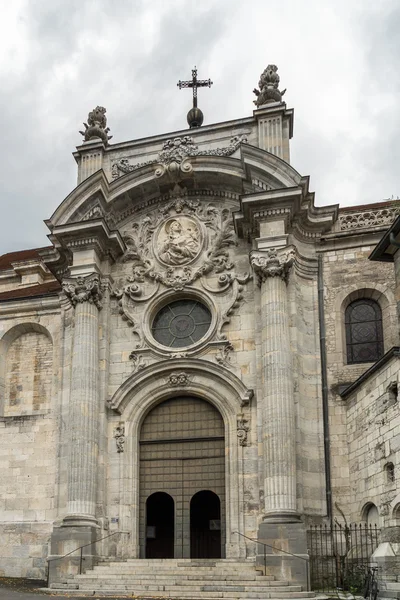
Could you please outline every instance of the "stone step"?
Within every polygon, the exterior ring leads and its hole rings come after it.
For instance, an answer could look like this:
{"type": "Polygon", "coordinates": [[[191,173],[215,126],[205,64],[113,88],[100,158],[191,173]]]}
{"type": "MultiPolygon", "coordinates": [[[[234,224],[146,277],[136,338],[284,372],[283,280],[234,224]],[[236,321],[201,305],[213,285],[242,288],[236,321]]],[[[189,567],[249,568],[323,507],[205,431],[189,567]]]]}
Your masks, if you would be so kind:
{"type": "Polygon", "coordinates": [[[79,589],[76,593],[90,593],[94,595],[114,595],[119,592],[124,593],[134,593],[135,598],[173,598],[179,600],[185,599],[186,600],[194,599],[199,600],[216,598],[243,599],[252,599],[256,600],[265,599],[271,599],[282,600],[314,598],[316,593],[299,591],[293,592],[279,592],[273,591],[261,592],[257,590],[243,591],[237,591],[229,590],[217,591],[205,590],[201,591],[197,590],[140,590],[129,588],[122,590],[118,589],[92,587],[84,590],[79,589]]]}
{"type": "MultiPolygon", "coordinates": [[[[165,591],[160,597],[159,593],[154,594],[147,592],[147,593],[135,595],[135,600],[139,600],[167,598],[174,600],[206,600],[222,599],[239,600],[243,599],[250,600],[302,600],[306,598],[315,598],[315,592],[301,592],[287,595],[283,594],[260,594],[256,592],[230,592],[226,595],[222,592],[203,592],[187,593],[175,595],[165,591]]],[[[99,598],[103,597],[106,598],[111,596],[115,597],[115,590],[107,589],[97,590],[99,589],[93,589],[83,592],[99,598]]],[[[82,591],[74,589],[59,588],[60,593],[68,591],[68,597],[82,596],[82,591]]],[[[132,598],[131,593],[127,590],[127,598],[132,598]]],[[[45,588],[39,591],[45,592],[49,592],[49,588],[45,588]]],[[[57,588],[53,588],[51,592],[57,592],[57,588]]]]}
{"type": "Polygon", "coordinates": [[[232,582],[242,582],[246,585],[270,585],[283,586],[288,585],[288,581],[275,581],[273,577],[248,577],[246,578],[233,576],[231,577],[223,577],[215,575],[205,575],[202,577],[199,575],[158,575],[138,574],[136,575],[128,574],[123,577],[110,573],[110,575],[91,573],[77,576],[73,581],[100,581],[104,580],[111,581],[133,581],[139,583],[145,583],[152,581],[171,583],[176,583],[181,580],[182,585],[196,585],[196,581],[201,583],[209,581],[217,582],[223,585],[232,582]]]}
{"type": "Polygon", "coordinates": [[[247,591],[256,590],[259,592],[269,592],[273,591],[280,592],[294,592],[301,591],[301,586],[289,585],[284,586],[274,585],[267,586],[263,585],[259,586],[244,585],[220,583],[217,582],[205,584],[200,582],[190,586],[181,584],[183,582],[171,583],[161,583],[157,584],[133,582],[125,581],[117,583],[106,581],[90,581],[79,582],[79,590],[96,587],[101,588],[112,588],[116,590],[125,589],[131,589],[135,591],[152,590],[164,591],[168,590],[172,591],[176,590],[217,591],[247,591]]]}
{"type": "Polygon", "coordinates": [[[244,571],[248,571],[254,569],[255,563],[228,563],[208,564],[200,563],[202,564],[184,563],[179,564],[173,563],[171,564],[154,562],[149,564],[145,563],[142,564],[125,561],[126,562],[108,563],[102,563],[96,566],[100,567],[109,566],[114,569],[125,565],[131,568],[139,568],[152,569],[156,568],[167,569],[204,569],[222,569],[231,570],[240,569],[244,571]]]}
{"type": "MultiPolygon", "coordinates": [[[[144,578],[178,578],[191,580],[192,579],[204,579],[217,578],[225,580],[261,580],[272,581],[274,576],[266,575],[268,576],[258,575],[255,571],[248,573],[242,573],[237,571],[230,573],[217,571],[202,573],[195,570],[193,571],[182,571],[174,570],[162,572],[158,570],[155,572],[132,570],[127,568],[116,571],[112,569],[96,569],[90,570],[90,574],[101,577],[105,577],[118,578],[126,576],[144,578]]],[[[85,575],[81,575],[78,577],[82,577],[85,575]]]]}

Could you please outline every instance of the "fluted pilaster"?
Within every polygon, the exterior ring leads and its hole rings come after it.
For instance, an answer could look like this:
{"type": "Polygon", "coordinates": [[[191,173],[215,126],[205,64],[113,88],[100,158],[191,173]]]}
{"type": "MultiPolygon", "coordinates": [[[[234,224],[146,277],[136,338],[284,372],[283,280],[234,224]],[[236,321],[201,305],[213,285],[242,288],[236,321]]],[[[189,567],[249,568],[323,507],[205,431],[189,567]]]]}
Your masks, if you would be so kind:
{"type": "Polygon", "coordinates": [[[263,393],[262,404],[263,423],[265,515],[273,517],[296,514],[296,456],[295,433],[295,411],[293,393],[293,375],[289,331],[289,320],[287,296],[287,282],[290,270],[294,260],[294,252],[291,248],[278,251],[274,249],[261,253],[252,253],[251,262],[258,278],[261,289],[262,364],[262,381],[263,393]]]}
{"type": "Polygon", "coordinates": [[[95,520],[98,445],[99,360],[98,315],[101,304],[100,282],[97,276],[65,281],[63,287],[66,294],[75,308],[75,325],[74,332],[69,420],[70,440],[68,474],[68,515],[66,521],[79,521],[83,524],[95,520]]]}

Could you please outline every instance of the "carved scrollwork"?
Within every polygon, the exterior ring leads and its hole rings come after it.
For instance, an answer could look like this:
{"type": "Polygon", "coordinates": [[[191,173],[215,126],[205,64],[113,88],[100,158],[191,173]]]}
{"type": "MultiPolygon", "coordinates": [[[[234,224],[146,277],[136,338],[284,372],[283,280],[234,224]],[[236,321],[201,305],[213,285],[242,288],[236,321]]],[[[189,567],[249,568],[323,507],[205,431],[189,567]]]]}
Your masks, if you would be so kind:
{"type": "Polygon", "coordinates": [[[247,142],[247,136],[243,133],[232,138],[229,145],[225,147],[206,150],[198,147],[195,143],[193,137],[187,136],[172,138],[166,141],[158,155],[158,159],[132,165],[127,158],[122,158],[112,164],[112,177],[115,179],[119,177],[121,173],[129,173],[147,165],[155,165],[155,177],[161,177],[166,174],[175,177],[181,174],[189,173],[194,169],[189,158],[199,156],[230,156],[238,149],[241,143],[247,142]]]}
{"type": "Polygon", "coordinates": [[[141,355],[136,353],[135,351],[132,351],[129,356],[129,358],[132,362],[133,363],[133,367],[132,372],[134,373],[146,367],[146,363],[141,355]]]}
{"type": "Polygon", "coordinates": [[[125,428],[124,424],[120,424],[114,428],[114,437],[116,442],[117,452],[119,453],[123,453],[124,451],[124,447],[126,439],[125,436],[125,428]]]}
{"type": "Polygon", "coordinates": [[[86,277],[69,278],[64,280],[62,286],[64,292],[74,307],[80,303],[88,302],[95,305],[100,310],[102,306],[101,300],[103,295],[102,293],[100,279],[98,275],[92,275],[85,278],[86,277]]]}
{"type": "Polygon", "coordinates": [[[217,351],[215,358],[217,363],[221,365],[221,366],[230,367],[232,366],[230,360],[230,355],[231,353],[234,349],[232,344],[231,343],[227,343],[221,348],[217,351]]]}
{"type": "Polygon", "coordinates": [[[183,387],[187,386],[190,382],[190,378],[188,374],[182,371],[183,372],[179,372],[171,373],[168,379],[168,382],[170,386],[177,387],[183,387]]]}
{"type": "Polygon", "coordinates": [[[290,269],[294,262],[295,256],[294,249],[290,248],[291,249],[286,248],[282,250],[272,248],[261,253],[253,252],[250,257],[250,261],[253,268],[258,277],[258,282],[259,286],[270,277],[278,277],[287,282],[290,269]]]}
{"type": "MultiPolygon", "coordinates": [[[[131,230],[124,235],[127,251],[121,260],[132,263],[132,274],[120,283],[113,293],[118,300],[120,314],[130,325],[139,338],[136,349],[146,346],[145,338],[151,336],[148,326],[144,334],[142,324],[137,316],[138,304],[147,303],[155,298],[161,286],[170,290],[181,291],[198,289],[200,284],[210,294],[223,296],[214,331],[215,341],[226,341],[227,337],[222,332],[224,325],[230,322],[231,316],[243,300],[244,285],[252,278],[250,274],[238,275],[233,270],[234,264],[230,257],[230,247],[237,244],[234,232],[231,212],[228,208],[219,209],[212,203],[206,204],[197,199],[190,199],[181,195],[168,201],[143,219],[133,224],[131,230]]],[[[154,351],[159,352],[161,348],[153,347],[154,351]]],[[[149,338],[147,346],[153,346],[149,338]]]]}
{"type": "Polygon", "coordinates": [[[229,246],[236,244],[231,216],[228,208],[219,212],[213,204],[202,206],[199,201],[178,198],[160,209],[154,216],[147,216],[143,221],[132,226],[132,232],[124,236],[127,247],[123,260],[132,262],[133,273],[128,285],[123,287],[123,292],[138,301],[142,294],[140,285],[149,280],[177,290],[181,290],[212,271],[219,273],[234,268],[229,258],[229,246]],[[190,267],[185,264],[199,257],[203,243],[200,223],[204,224],[211,239],[210,248],[206,253],[200,266],[190,267]],[[187,207],[187,217],[181,216],[172,217],[172,213],[179,215],[187,207]],[[157,261],[169,265],[166,269],[160,269],[157,265],[157,261]]]}
{"type": "Polygon", "coordinates": [[[248,420],[243,418],[239,418],[237,421],[237,436],[239,441],[239,445],[242,446],[247,446],[248,442],[249,421],[248,420]]]}

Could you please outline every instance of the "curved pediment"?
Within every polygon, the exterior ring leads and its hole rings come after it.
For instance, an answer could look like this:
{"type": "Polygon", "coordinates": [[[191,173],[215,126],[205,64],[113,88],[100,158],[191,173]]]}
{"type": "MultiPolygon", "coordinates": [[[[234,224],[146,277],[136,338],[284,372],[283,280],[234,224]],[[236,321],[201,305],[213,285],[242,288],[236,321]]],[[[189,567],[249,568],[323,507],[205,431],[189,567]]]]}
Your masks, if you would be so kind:
{"type": "Polygon", "coordinates": [[[74,189],[60,205],[46,223],[51,230],[57,226],[89,220],[93,218],[105,217],[111,228],[122,222],[133,213],[149,207],[178,189],[191,195],[201,194],[205,190],[237,200],[241,196],[263,190],[275,190],[299,185],[302,177],[291,166],[281,159],[268,152],[247,144],[241,144],[236,157],[216,156],[195,156],[185,161],[184,167],[173,168],[157,163],[144,165],[109,182],[103,170],[97,171],[74,189]]]}

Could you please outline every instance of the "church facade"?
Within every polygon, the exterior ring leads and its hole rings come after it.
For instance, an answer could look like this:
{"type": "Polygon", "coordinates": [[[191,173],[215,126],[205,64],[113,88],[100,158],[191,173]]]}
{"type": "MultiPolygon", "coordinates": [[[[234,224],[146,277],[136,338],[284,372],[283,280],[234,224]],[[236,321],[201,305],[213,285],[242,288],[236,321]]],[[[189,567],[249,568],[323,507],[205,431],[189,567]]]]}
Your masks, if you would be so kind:
{"type": "Polygon", "coordinates": [[[356,207],[316,206],[308,181],[291,166],[289,142],[293,132],[293,111],[285,106],[271,68],[261,79],[254,112],[251,117],[110,145],[104,110],[100,106],[90,113],[84,141],[75,151],[79,183],[47,221],[51,246],[0,256],[0,457],[2,468],[0,503],[0,574],[42,578],[49,566],[51,582],[77,570],[77,557],[60,558],[85,544],[85,570],[105,559],[161,558],[254,560],[257,566],[264,561],[257,540],[268,543],[267,567],[270,574],[306,585],[307,526],[345,517],[350,522],[376,522],[382,530],[381,556],[397,565],[400,521],[399,463],[400,459],[400,415],[397,397],[399,340],[396,271],[398,201],[356,207]]]}

